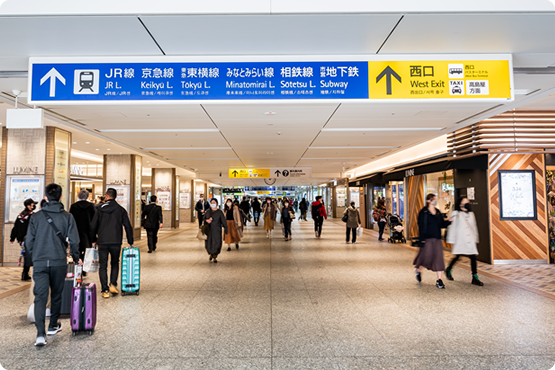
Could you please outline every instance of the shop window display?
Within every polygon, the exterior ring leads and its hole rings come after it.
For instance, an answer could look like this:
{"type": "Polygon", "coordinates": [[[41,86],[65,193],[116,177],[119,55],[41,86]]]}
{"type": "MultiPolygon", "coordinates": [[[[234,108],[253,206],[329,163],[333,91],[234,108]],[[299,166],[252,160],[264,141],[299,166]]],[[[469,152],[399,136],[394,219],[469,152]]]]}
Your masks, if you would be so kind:
{"type": "Polygon", "coordinates": [[[454,203],[454,189],[453,170],[429,174],[426,175],[426,193],[428,194],[432,193],[437,195],[438,199],[438,209],[445,214],[450,214],[454,203]]]}
{"type": "Polygon", "coordinates": [[[555,263],[555,167],[548,167],[548,169],[546,172],[546,178],[548,205],[548,215],[549,237],[550,263],[555,263]]]}

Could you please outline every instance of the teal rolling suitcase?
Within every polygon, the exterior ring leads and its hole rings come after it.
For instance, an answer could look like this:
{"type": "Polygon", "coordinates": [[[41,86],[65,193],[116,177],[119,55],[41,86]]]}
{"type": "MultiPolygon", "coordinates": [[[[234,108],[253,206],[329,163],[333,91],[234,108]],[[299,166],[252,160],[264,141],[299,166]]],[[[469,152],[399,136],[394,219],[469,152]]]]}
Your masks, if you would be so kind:
{"type": "Polygon", "coordinates": [[[128,248],[124,248],[122,252],[121,275],[121,293],[123,297],[127,294],[134,294],[139,295],[140,285],[140,253],[138,248],[134,247],[130,247],[128,248]]]}

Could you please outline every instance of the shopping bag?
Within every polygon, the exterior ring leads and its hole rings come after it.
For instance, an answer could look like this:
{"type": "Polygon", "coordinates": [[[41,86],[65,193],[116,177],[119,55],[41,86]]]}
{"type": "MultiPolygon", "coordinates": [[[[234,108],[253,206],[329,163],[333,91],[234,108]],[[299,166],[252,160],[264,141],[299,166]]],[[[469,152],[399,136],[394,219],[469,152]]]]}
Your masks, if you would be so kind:
{"type": "Polygon", "coordinates": [[[358,227],[357,230],[357,236],[359,237],[363,236],[363,231],[365,230],[361,227],[358,227]]]}
{"type": "Polygon", "coordinates": [[[207,235],[203,233],[203,230],[201,229],[200,228],[197,234],[197,239],[202,240],[207,240],[207,235]]]}
{"type": "Polygon", "coordinates": [[[87,248],[85,254],[83,266],[83,271],[92,273],[100,271],[99,270],[99,257],[98,250],[95,248],[87,248]]]}

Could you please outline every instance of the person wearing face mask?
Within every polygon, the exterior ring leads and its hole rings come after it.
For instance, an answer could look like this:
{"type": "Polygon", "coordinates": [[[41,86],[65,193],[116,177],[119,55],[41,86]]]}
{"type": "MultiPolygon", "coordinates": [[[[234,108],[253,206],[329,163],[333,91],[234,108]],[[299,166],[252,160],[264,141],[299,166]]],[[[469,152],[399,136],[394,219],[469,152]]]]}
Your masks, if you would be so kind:
{"type": "Polygon", "coordinates": [[[205,242],[205,248],[210,257],[209,260],[217,264],[217,257],[221,251],[223,242],[222,237],[222,229],[224,229],[226,235],[228,231],[228,225],[224,213],[218,209],[218,202],[214,197],[210,202],[210,208],[205,212],[204,223],[209,226],[209,231],[207,235],[207,239],[205,242]]]}
{"type": "Polygon", "coordinates": [[[440,211],[436,208],[437,204],[437,196],[434,194],[428,194],[426,198],[427,205],[419,212],[418,219],[420,248],[413,264],[416,268],[415,272],[417,281],[421,283],[421,268],[424,267],[435,272],[437,276],[436,287],[444,290],[445,286],[441,278],[445,267],[443,252],[443,242],[441,233],[441,229],[447,227],[451,223],[452,218],[446,221],[440,211]]]}
{"type": "Polygon", "coordinates": [[[240,229],[242,226],[242,218],[239,209],[239,203],[236,199],[235,204],[229,199],[228,199],[224,208],[224,214],[226,218],[227,224],[227,231],[225,235],[225,242],[228,246],[227,251],[231,251],[231,243],[235,243],[236,249],[239,249],[239,243],[241,240],[240,229]]]}
{"type": "Polygon", "coordinates": [[[265,230],[267,234],[267,238],[271,238],[271,233],[274,228],[274,223],[276,219],[277,209],[277,208],[270,198],[266,198],[266,204],[264,204],[263,209],[264,230],[265,230]]]}
{"type": "Polygon", "coordinates": [[[18,215],[14,223],[14,226],[11,232],[10,239],[10,244],[17,240],[18,244],[21,246],[24,260],[23,263],[22,281],[27,281],[32,279],[29,274],[30,268],[33,264],[31,254],[25,251],[25,243],[24,243],[28,228],[30,219],[36,207],[37,202],[30,198],[29,198],[24,201],[24,208],[22,212],[18,215]]]}
{"type": "Polygon", "coordinates": [[[284,205],[280,212],[281,213],[281,217],[280,221],[283,226],[284,231],[284,235],[285,241],[291,240],[291,225],[293,217],[292,214],[294,215],[294,210],[290,205],[290,204],[289,200],[285,199],[284,201],[284,205]]]}
{"type": "Polygon", "coordinates": [[[471,284],[479,286],[485,285],[479,279],[477,272],[477,263],[476,256],[478,255],[477,244],[479,241],[479,236],[475,216],[471,210],[471,206],[468,198],[464,197],[460,197],[457,203],[456,209],[452,213],[453,222],[449,227],[447,237],[447,242],[453,246],[451,253],[455,256],[450,263],[445,272],[448,280],[455,280],[452,276],[452,270],[454,265],[460,257],[462,255],[468,256],[471,261],[472,279],[471,284]]]}

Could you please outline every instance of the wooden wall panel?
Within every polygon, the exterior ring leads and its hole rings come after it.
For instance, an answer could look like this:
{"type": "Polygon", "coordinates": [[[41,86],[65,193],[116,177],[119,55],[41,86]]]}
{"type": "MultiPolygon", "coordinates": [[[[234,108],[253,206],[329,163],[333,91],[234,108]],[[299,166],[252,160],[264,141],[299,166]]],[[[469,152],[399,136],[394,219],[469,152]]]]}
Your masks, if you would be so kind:
{"type": "Polygon", "coordinates": [[[408,220],[408,238],[414,238],[418,237],[418,214],[420,210],[424,207],[424,192],[423,175],[418,175],[416,176],[409,177],[405,180],[407,180],[407,213],[406,217],[408,220]]]}
{"type": "Polygon", "coordinates": [[[545,163],[545,156],[541,154],[490,154],[489,159],[489,166],[488,175],[489,179],[490,199],[491,244],[493,260],[548,260],[548,234],[546,202],[545,163]],[[499,200],[498,170],[534,170],[536,183],[537,213],[537,221],[500,221],[499,200]]]}

